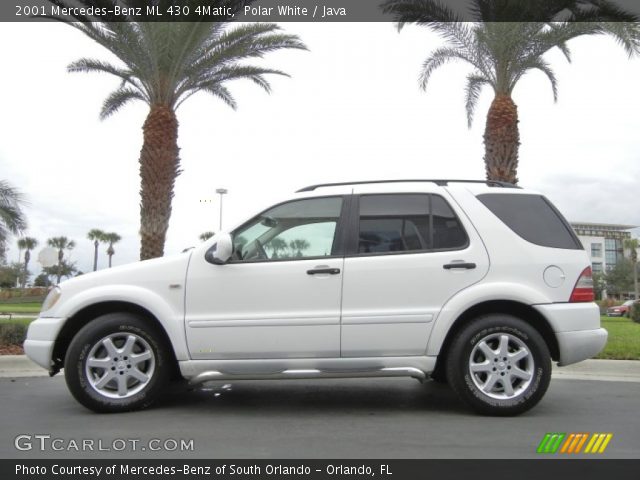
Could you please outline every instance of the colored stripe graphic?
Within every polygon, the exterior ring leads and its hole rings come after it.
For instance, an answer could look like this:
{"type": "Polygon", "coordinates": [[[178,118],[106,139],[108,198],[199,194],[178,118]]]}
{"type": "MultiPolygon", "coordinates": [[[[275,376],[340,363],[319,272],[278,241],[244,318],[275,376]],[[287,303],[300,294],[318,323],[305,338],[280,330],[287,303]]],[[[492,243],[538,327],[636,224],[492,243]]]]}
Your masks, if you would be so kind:
{"type": "Polygon", "coordinates": [[[588,437],[589,433],[571,433],[561,448],[560,453],[575,454],[580,453],[581,449],[588,437]]]}
{"type": "Polygon", "coordinates": [[[556,452],[567,433],[559,433],[547,433],[543,439],[540,443],[537,449],[537,453],[548,453],[552,454],[556,452]]]}
{"type": "Polygon", "coordinates": [[[599,453],[603,453],[606,449],[613,435],[612,433],[594,433],[587,446],[584,453],[593,453],[591,454],[599,453]]]}
{"type": "Polygon", "coordinates": [[[577,454],[581,453],[600,454],[605,451],[613,436],[613,433],[570,433],[550,432],[545,434],[536,451],[540,454],[553,454],[557,453],[566,454],[577,454]],[[583,449],[586,442],[586,448],[583,449]]]}

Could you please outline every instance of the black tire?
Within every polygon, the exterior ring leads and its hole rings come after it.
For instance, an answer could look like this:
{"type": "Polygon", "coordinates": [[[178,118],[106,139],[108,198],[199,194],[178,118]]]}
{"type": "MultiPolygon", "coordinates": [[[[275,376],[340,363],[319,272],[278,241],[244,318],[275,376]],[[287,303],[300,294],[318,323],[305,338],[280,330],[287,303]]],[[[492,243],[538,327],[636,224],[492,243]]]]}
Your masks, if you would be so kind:
{"type": "Polygon", "coordinates": [[[82,328],[72,340],[65,357],[64,370],[67,386],[77,401],[91,410],[101,413],[116,413],[146,408],[154,402],[165,388],[171,376],[173,359],[168,346],[153,324],[145,319],[129,313],[111,313],[96,318],[82,328]],[[122,357],[109,356],[105,344],[100,341],[108,338],[115,347],[121,351],[122,357]],[[90,353],[95,361],[104,361],[108,368],[98,367],[89,370],[87,366],[90,353]],[[99,377],[108,373],[112,376],[108,383],[100,389],[92,385],[100,381],[99,377]],[[130,357],[125,356],[125,341],[133,337],[130,357]],[[149,379],[143,383],[131,374],[141,372],[149,379]],[[118,390],[121,381],[125,383],[124,389],[128,391],[121,399],[118,390]],[[150,360],[140,360],[147,356],[146,351],[150,351],[150,360]],[[125,375],[121,379],[116,374],[125,375]],[[132,368],[139,370],[133,373],[132,368]]]}
{"type": "Polygon", "coordinates": [[[551,357],[545,341],[535,328],[519,318],[504,314],[492,314],[477,318],[462,329],[455,337],[448,352],[447,377],[450,385],[462,400],[474,410],[482,415],[503,416],[511,416],[520,414],[530,409],[538,403],[544,395],[549,385],[551,376],[551,357]],[[513,350],[505,357],[498,357],[499,343],[504,338],[508,339],[507,348],[513,350]],[[520,360],[510,356],[520,351],[528,355],[520,360]],[[493,353],[488,357],[481,347],[490,346],[493,353]],[[471,360],[477,368],[485,371],[471,372],[471,360]],[[525,380],[519,376],[525,373],[530,374],[530,380],[525,380]],[[513,393],[507,391],[507,382],[512,385],[513,393]],[[481,390],[482,385],[488,392],[481,390]],[[492,381],[494,386],[490,387],[492,381]]]}

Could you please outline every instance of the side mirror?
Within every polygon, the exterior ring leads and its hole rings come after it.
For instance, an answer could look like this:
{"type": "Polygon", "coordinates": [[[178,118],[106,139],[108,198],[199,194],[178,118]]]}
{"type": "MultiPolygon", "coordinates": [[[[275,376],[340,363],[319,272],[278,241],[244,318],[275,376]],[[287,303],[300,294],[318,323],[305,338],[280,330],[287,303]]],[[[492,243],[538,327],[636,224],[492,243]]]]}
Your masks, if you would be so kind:
{"type": "Polygon", "coordinates": [[[210,247],[205,254],[205,260],[210,263],[218,265],[226,264],[231,258],[233,251],[233,243],[231,235],[228,233],[222,232],[216,235],[216,241],[213,246],[210,247]]]}

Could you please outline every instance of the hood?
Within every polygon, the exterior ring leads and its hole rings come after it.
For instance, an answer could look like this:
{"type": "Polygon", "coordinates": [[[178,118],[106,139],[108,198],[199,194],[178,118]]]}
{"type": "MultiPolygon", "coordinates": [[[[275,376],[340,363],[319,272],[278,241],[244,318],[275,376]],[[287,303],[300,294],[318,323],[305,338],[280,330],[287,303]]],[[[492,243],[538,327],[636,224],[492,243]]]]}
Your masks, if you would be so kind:
{"type": "Polygon", "coordinates": [[[168,284],[184,284],[189,260],[193,250],[175,255],[132,263],[82,275],[62,282],[58,286],[61,292],[61,297],[54,307],[46,312],[46,316],[55,316],[58,309],[71,297],[81,292],[98,287],[117,286],[134,286],[158,292],[165,292],[168,284]]]}

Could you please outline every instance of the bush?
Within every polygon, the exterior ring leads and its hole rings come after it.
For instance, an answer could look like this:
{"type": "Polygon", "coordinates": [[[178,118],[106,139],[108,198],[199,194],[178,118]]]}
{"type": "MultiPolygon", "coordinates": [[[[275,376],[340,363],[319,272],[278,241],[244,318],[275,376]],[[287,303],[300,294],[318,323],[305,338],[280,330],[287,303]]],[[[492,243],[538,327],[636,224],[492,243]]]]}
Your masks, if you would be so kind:
{"type": "Polygon", "coordinates": [[[0,289],[0,302],[14,303],[37,302],[42,302],[48,292],[48,288],[44,287],[32,287],[28,288],[20,288],[0,289]]]}
{"type": "Polygon", "coordinates": [[[24,324],[18,323],[0,323],[0,346],[17,345],[22,345],[26,337],[27,330],[28,326],[24,324]]]}
{"type": "Polygon", "coordinates": [[[638,304],[634,304],[631,309],[630,316],[633,321],[637,323],[640,323],[640,305],[638,304]]]}

